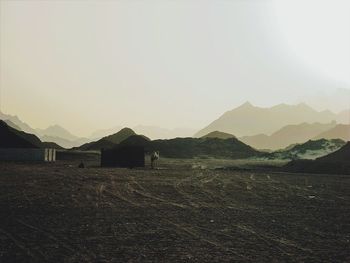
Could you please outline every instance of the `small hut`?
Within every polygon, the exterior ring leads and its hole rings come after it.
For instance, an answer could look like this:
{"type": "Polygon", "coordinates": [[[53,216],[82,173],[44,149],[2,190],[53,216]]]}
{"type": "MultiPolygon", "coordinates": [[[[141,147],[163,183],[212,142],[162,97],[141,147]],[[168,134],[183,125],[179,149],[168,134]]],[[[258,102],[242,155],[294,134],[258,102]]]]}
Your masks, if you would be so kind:
{"type": "Polygon", "coordinates": [[[30,161],[41,162],[55,162],[56,160],[56,151],[55,149],[43,148],[1,148],[0,146],[0,161],[25,161],[32,162],[30,161]]]}
{"type": "Polygon", "coordinates": [[[101,167],[121,167],[126,168],[145,167],[145,158],[144,147],[136,146],[121,146],[110,149],[101,149],[101,167]]]}

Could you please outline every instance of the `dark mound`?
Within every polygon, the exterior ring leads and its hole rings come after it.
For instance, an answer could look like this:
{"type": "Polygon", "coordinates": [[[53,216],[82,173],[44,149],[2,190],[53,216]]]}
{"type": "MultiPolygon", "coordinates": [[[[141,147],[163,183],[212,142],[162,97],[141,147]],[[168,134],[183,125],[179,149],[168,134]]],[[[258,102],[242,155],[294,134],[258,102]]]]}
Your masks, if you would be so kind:
{"type": "Polygon", "coordinates": [[[131,136],[136,134],[132,129],[128,128],[123,128],[118,132],[114,134],[104,137],[102,138],[104,139],[111,142],[115,144],[118,144],[126,139],[131,136]]]}
{"type": "Polygon", "coordinates": [[[346,142],[348,143],[337,151],[323,157],[317,159],[313,161],[309,160],[299,160],[293,161],[287,164],[284,168],[286,171],[293,172],[314,173],[337,174],[350,174],[350,142],[346,142]]]}
{"type": "Polygon", "coordinates": [[[0,148],[41,148],[42,144],[39,138],[32,134],[26,133],[22,131],[19,131],[11,127],[4,122],[5,121],[0,120],[0,148]]]}
{"type": "Polygon", "coordinates": [[[190,158],[199,157],[230,158],[237,159],[242,158],[246,158],[262,154],[251,147],[246,145],[235,138],[228,139],[208,138],[178,138],[167,140],[159,140],[149,141],[138,138],[141,144],[131,144],[134,145],[143,146],[147,152],[156,151],[160,151],[161,156],[172,158],[190,158]]]}
{"type": "Polygon", "coordinates": [[[235,138],[235,136],[231,134],[219,131],[215,131],[208,133],[208,134],[201,137],[202,138],[213,138],[226,139],[235,138]]]}
{"type": "Polygon", "coordinates": [[[151,144],[151,142],[149,138],[145,136],[141,135],[133,135],[131,136],[120,143],[120,146],[139,146],[146,147],[151,144]]]}
{"type": "Polygon", "coordinates": [[[328,162],[345,163],[349,165],[350,165],[350,142],[347,142],[344,146],[337,151],[334,152],[328,155],[317,159],[317,161],[328,162]]]}
{"type": "Polygon", "coordinates": [[[107,136],[106,136],[101,139],[100,140],[84,144],[79,147],[76,147],[72,149],[79,150],[85,150],[83,151],[92,150],[110,149],[115,147],[115,146],[131,136],[136,135],[136,134],[132,129],[128,128],[123,128],[118,132],[114,134],[107,136]]]}
{"type": "Polygon", "coordinates": [[[344,141],[340,139],[333,139],[329,140],[325,139],[318,140],[310,140],[302,144],[297,144],[289,146],[282,150],[276,151],[267,155],[269,159],[289,159],[293,160],[298,159],[315,159],[319,157],[324,156],[333,152],[345,145],[344,141]]]}
{"type": "Polygon", "coordinates": [[[84,144],[82,146],[78,147],[72,148],[74,150],[91,151],[96,151],[103,149],[109,149],[114,148],[117,144],[103,138],[97,141],[84,144]]]}
{"type": "Polygon", "coordinates": [[[146,152],[160,151],[162,156],[172,158],[185,158],[204,157],[227,158],[246,158],[254,156],[260,156],[260,152],[245,144],[235,138],[222,139],[216,138],[178,138],[166,140],[156,140],[152,141],[144,135],[137,135],[130,129],[124,129],[116,134],[105,137],[98,141],[85,144],[78,148],[80,150],[92,150],[111,149],[120,146],[140,146],[144,148],[146,152]],[[120,138],[126,138],[123,140],[120,138]]]}

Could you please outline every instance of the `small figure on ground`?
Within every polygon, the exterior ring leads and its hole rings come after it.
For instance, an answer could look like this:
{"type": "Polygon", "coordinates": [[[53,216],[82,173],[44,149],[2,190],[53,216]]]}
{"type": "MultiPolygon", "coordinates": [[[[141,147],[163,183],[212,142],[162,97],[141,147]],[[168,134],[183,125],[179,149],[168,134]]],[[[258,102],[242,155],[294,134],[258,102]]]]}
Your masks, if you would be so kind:
{"type": "Polygon", "coordinates": [[[159,152],[160,151],[154,151],[151,155],[151,168],[154,169],[156,165],[156,161],[158,161],[160,157],[159,152]]]}
{"type": "Polygon", "coordinates": [[[83,162],[80,162],[79,166],[77,167],[80,168],[85,168],[85,166],[83,162]]]}

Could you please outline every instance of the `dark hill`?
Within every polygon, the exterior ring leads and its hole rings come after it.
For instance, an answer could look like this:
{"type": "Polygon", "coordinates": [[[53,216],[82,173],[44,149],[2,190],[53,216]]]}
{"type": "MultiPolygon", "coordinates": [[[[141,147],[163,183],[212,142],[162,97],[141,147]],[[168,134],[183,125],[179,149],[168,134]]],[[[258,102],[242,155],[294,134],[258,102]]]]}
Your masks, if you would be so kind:
{"type": "Polygon", "coordinates": [[[350,165],[350,142],[347,142],[344,146],[337,151],[323,157],[318,158],[317,161],[322,162],[329,162],[346,163],[350,165]]]}
{"type": "Polygon", "coordinates": [[[123,128],[118,132],[114,134],[104,137],[102,138],[104,139],[111,142],[115,144],[118,144],[126,139],[131,136],[136,134],[132,129],[128,128],[123,128]]]}
{"type": "Polygon", "coordinates": [[[117,145],[124,146],[143,146],[146,152],[150,152],[159,150],[162,156],[172,158],[185,158],[204,157],[227,158],[232,158],[236,159],[241,158],[246,158],[254,156],[260,156],[260,152],[245,144],[235,138],[224,139],[214,138],[178,138],[166,140],[156,140],[152,141],[148,138],[142,135],[137,135],[130,129],[124,129],[116,134],[102,138],[102,139],[95,142],[85,144],[78,148],[80,150],[99,150],[103,148],[106,149],[117,147],[117,145]],[[121,141],[117,138],[121,138],[120,134],[122,134],[125,139],[121,141]],[[120,141],[118,144],[114,142],[120,141]],[[125,138],[128,134],[129,136],[125,138]]]}
{"type": "Polygon", "coordinates": [[[19,131],[11,127],[4,122],[5,121],[0,120],[0,148],[38,148],[43,147],[39,138],[32,134],[26,133],[22,131],[19,131]]]}
{"type": "Polygon", "coordinates": [[[11,121],[9,120],[4,120],[5,123],[9,126],[19,131],[22,131],[22,129],[17,125],[11,121]]]}
{"type": "Polygon", "coordinates": [[[146,152],[149,152],[158,150],[162,156],[170,158],[190,158],[199,157],[228,158],[237,159],[242,158],[246,158],[254,156],[259,156],[261,153],[249,146],[241,142],[235,138],[226,139],[212,138],[178,138],[167,140],[159,140],[149,141],[138,137],[131,137],[121,144],[136,145],[145,147],[146,152]]]}
{"type": "Polygon", "coordinates": [[[114,143],[110,141],[103,138],[97,141],[84,144],[82,146],[78,147],[72,148],[74,150],[91,151],[95,150],[108,149],[115,147],[117,144],[114,143]]]}
{"type": "Polygon", "coordinates": [[[109,149],[114,147],[123,141],[131,136],[136,135],[136,134],[132,129],[128,128],[123,128],[118,132],[114,134],[107,136],[106,136],[101,139],[100,140],[84,144],[79,147],[74,148],[72,149],[85,150],[83,151],[90,150],[94,150],[109,149]]]}
{"type": "Polygon", "coordinates": [[[267,155],[269,156],[269,159],[289,159],[293,160],[298,159],[315,159],[319,157],[324,156],[333,152],[339,149],[346,144],[342,139],[333,139],[331,140],[321,139],[319,140],[310,140],[302,144],[296,144],[288,147],[282,150],[276,151],[267,155]]]}
{"type": "Polygon", "coordinates": [[[121,146],[139,146],[146,147],[151,144],[149,143],[151,142],[150,139],[145,136],[141,135],[132,135],[120,143],[121,146]]]}
{"type": "Polygon", "coordinates": [[[338,150],[328,155],[319,158],[313,161],[309,160],[300,160],[292,161],[285,166],[283,170],[290,172],[315,173],[328,174],[350,174],[350,142],[346,142],[348,143],[338,150]]]}
{"type": "Polygon", "coordinates": [[[215,138],[224,139],[235,138],[235,136],[231,134],[219,131],[215,131],[208,133],[208,134],[201,137],[202,138],[215,138]]]}

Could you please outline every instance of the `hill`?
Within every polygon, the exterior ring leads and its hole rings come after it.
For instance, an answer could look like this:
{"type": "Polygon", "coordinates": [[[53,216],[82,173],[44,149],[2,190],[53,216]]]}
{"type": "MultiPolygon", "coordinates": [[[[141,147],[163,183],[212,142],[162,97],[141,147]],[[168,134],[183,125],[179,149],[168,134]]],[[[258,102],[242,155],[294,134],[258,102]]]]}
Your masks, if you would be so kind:
{"type": "Polygon", "coordinates": [[[235,136],[231,134],[223,132],[218,131],[214,131],[209,133],[208,134],[201,137],[202,138],[215,138],[224,139],[235,138],[235,136]]]}
{"type": "Polygon", "coordinates": [[[42,142],[42,147],[47,148],[60,149],[64,149],[64,148],[56,143],[52,142],[42,142]]]}
{"type": "Polygon", "coordinates": [[[89,137],[92,140],[98,140],[111,134],[117,133],[119,131],[124,127],[119,126],[115,126],[115,127],[107,129],[99,129],[93,132],[89,137]]]}
{"type": "Polygon", "coordinates": [[[108,136],[106,136],[99,140],[93,142],[87,143],[73,149],[83,150],[85,151],[88,150],[101,150],[102,148],[107,149],[112,148],[131,136],[136,135],[136,134],[132,129],[128,128],[124,128],[122,129],[116,133],[108,136]]]}
{"type": "Polygon", "coordinates": [[[9,126],[19,131],[23,130],[22,129],[11,121],[9,120],[4,120],[5,123],[9,126]]]}
{"type": "Polygon", "coordinates": [[[346,141],[350,141],[350,125],[340,124],[339,124],[334,127],[316,136],[315,139],[319,139],[323,138],[328,139],[341,139],[346,141]]]}
{"type": "Polygon", "coordinates": [[[350,110],[345,110],[338,113],[336,121],[339,123],[344,124],[350,124],[350,110]]]}
{"type": "Polygon", "coordinates": [[[62,146],[63,147],[67,149],[69,148],[76,147],[77,147],[83,144],[90,142],[90,140],[85,138],[79,138],[74,141],[69,140],[54,136],[42,135],[44,136],[40,136],[40,139],[44,142],[52,142],[62,146]]]}
{"type": "Polygon", "coordinates": [[[41,142],[39,138],[32,134],[26,133],[22,131],[19,131],[11,127],[4,122],[5,121],[0,120],[0,148],[38,148],[42,147],[41,142]]]}
{"type": "Polygon", "coordinates": [[[129,137],[136,134],[132,129],[128,128],[124,128],[122,129],[116,133],[102,138],[104,139],[111,142],[115,144],[118,144],[129,137]]]}
{"type": "Polygon", "coordinates": [[[343,147],[336,151],[330,154],[323,157],[318,158],[315,160],[298,160],[292,161],[285,166],[284,170],[289,172],[310,173],[335,174],[346,174],[350,175],[350,142],[347,142],[343,147]]]}
{"type": "Polygon", "coordinates": [[[331,162],[342,163],[350,165],[350,142],[347,142],[344,146],[337,151],[323,157],[318,158],[317,161],[322,162],[331,162]]]}
{"type": "MultiPolygon", "coordinates": [[[[12,124],[14,124],[17,130],[21,130],[28,133],[38,135],[35,129],[34,129],[24,122],[20,120],[17,116],[13,115],[10,115],[0,112],[0,119],[5,121],[6,123],[8,119],[12,124]]],[[[12,126],[11,124],[10,126],[12,126]]]]}
{"type": "Polygon", "coordinates": [[[143,146],[147,152],[160,151],[161,156],[171,158],[192,158],[199,157],[206,158],[210,157],[215,158],[230,158],[234,159],[247,158],[255,156],[260,156],[262,153],[245,144],[235,138],[224,139],[214,138],[178,138],[166,140],[157,140],[151,141],[139,136],[132,136],[120,144],[123,145],[134,145],[143,146]]]}
{"type": "Polygon", "coordinates": [[[196,131],[196,130],[185,128],[180,128],[168,129],[156,126],[138,125],[134,127],[133,128],[133,129],[136,133],[141,134],[147,134],[148,137],[152,139],[169,139],[179,137],[191,137],[196,131]]]}
{"type": "Polygon", "coordinates": [[[24,122],[20,120],[17,116],[10,115],[0,112],[0,119],[3,119],[8,125],[17,130],[23,131],[27,133],[33,134],[40,138],[41,141],[48,142],[53,142],[66,148],[70,148],[78,146],[91,141],[90,139],[77,137],[64,128],[58,125],[53,125],[45,129],[34,129],[24,122]]]}
{"type": "Polygon", "coordinates": [[[269,135],[279,129],[287,125],[305,123],[303,122],[312,123],[317,122],[324,123],[328,123],[336,119],[336,114],[329,111],[325,111],[319,112],[311,108],[305,104],[291,105],[281,104],[268,108],[256,107],[248,102],[238,107],[223,114],[223,115],[195,134],[195,137],[201,137],[213,131],[220,131],[234,134],[237,136],[249,136],[259,134],[264,134],[269,135]]]}
{"type": "Polygon", "coordinates": [[[310,140],[302,144],[298,144],[288,147],[285,149],[268,154],[267,155],[269,159],[288,159],[292,160],[299,159],[315,159],[324,156],[333,152],[341,148],[345,143],[343,140],[337,139],[328,140],[324,139],[318,140],[310,140]]]}
{"type": "Polygon", "coordinates": [[[70,148],[79,146],[85,143],[91,142],[91,139],[79,137],[74,135],[70,132],[64,128],[58,125],[54,125],[44,129],[38,129],[36,130],[41,140],[47,142],[53,142],[64,147],[65,148],[70,148]]]}
{"type": "Polygon", "coordinates": [[[321,133],[331,129],[337,125],[334,121],[329,123],[324,124],[320,123],[303,123],[295,125],[288,125],[280,129],[269,136],[267,135],[261,134],[253,136],[246,136],[239,138],[243,142],[257,149],[268,149],[275,150],[284,148],[292,144],[303,143],[313,138],[321,133]]]}
{"type": "Polygon", "coordinates": [[[58,125],[52,125],[45,129],[38,129],[36,130],[38,134],[42,137],[46,136],[54,138],[58,138],[63,139],[69,141],[74,141],[80,138],[74,135],[70,132],[64,128],[58,125]]]}
{"type": "Polygon", "coordinates": [[[126,139],[119,144],[119,145],[124,146],[142,146],[146,148],[149,144],[150,146],[151,141],[148,137],[141,135],[132,135],[126,139]]]}

